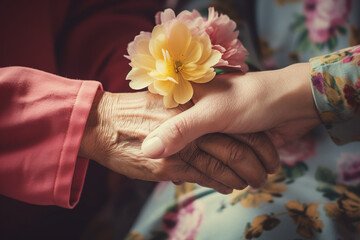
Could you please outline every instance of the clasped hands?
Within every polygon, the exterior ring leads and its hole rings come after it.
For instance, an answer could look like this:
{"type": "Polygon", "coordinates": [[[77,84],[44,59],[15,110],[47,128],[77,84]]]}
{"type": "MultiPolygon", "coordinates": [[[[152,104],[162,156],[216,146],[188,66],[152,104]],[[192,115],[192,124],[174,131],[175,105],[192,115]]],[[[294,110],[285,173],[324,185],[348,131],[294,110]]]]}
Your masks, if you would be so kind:
{"type": "Polygon", "coordinates": [[[266,72],[249,73],[244,75],[234,74],[221,75],[208,84],[199,85],[193,84],[195,92],[192,102],[173,109],[167,109],[163,106],[162,97],[147,92],[127,93],[118,93],[98,92],[89,115],[78,155],[92,159],[112,170],[131,178],[154,181],[193,182],[225,194],[231,193],[235,189],[242,189],[249,185],[256,188],[261,186],[266,182],[267,174],[275,172],[280,165],[276,147],[302,135],[320,123],[312,98],[309,82],[302,74],[307,66],[306,64],[298,64],[281,70],[266,72]],[[291,75],[296,77],[291,82],[287,77],[291,75]]]}

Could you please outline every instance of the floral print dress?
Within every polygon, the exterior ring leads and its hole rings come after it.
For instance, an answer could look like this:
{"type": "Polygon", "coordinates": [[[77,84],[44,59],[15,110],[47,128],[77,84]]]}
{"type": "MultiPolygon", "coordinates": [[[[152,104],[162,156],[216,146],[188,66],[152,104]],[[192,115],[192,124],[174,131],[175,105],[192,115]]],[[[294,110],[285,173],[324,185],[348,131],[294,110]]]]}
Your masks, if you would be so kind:
{"type": "MultiPolygon", "coordinates": [[[[128,239],[261,239],[342,239],[346,240],[360,239],[360,142],[360,117],[360,24],[360,2],[347,0],[308,0],[304,1],[288,0],[263,0],[256,2],[256,23],[259,42],[259,59],[249,63],[255,65],[260,62],[263,69],[279,68],[297,62],[310,61],[312,67],[309,73],[309,78],[320,117],[324,124],[307,135],[282,147],[279,151],[282,167],[278,173],[269,176],[265,185],[260,189],[247,188],[243,190],[235,190],[231,195],[221,195],[213,190],[189,183],[178,186],[165,182],[159,184],[146,204],[127,238],[128,239]]],[[[233,15],[238,1],[215,1],[211,3],[218,9],[228,9],[233,15]]],[[[187,8],[207,9],[209,1],[190,1],[187,8]]],[[[251,51],[253,46],[245,45],[251,51]]]]}

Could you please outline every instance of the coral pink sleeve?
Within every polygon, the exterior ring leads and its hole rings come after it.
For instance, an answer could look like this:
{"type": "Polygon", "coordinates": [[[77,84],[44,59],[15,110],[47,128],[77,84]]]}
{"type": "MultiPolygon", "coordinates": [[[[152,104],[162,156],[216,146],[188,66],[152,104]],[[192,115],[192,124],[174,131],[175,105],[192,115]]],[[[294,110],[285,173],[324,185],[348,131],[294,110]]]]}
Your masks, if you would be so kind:
{"type": "Polygon", "coordinates": [[[101,86],[100,82],[73,80],[36,70],[23,67],[0,68],[0,194],[29,203],[45,205],[56,205],[68,208],[74,207],[79,199],[85,177],[88,161],[87,159],[77,158],[77,154],[88,115],[96,92],[101,86]]]}

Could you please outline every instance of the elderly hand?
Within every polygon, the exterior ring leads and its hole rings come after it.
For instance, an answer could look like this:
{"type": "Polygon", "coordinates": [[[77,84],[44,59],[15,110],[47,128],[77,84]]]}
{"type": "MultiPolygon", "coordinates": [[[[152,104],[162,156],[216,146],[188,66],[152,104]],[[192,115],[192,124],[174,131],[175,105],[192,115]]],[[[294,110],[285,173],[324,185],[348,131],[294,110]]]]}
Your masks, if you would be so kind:
{"type": "MultiPolygon", "coordinates": [[[[211,83],[200,85],[194,84],[194,95],[193,100],[195,105],[189,109],[165,122],[145,139],[143,149],[145,155],[153,158],[164,157],[171,155],[182,149],[187,144],[200,136],[213,132],[219,132],[231,134],[241,134],[265,131],[276,147],[300,137],[316,126],[320,124],[311,91],[310,82],[309,63],[302,63],[293,65],[280,70],[249,73],[244,75],[234,74],[219,75],[211,83]],[[157,138],[158,146],[148,150],[147,144],[157,138]]],[[[271,165],[270,162],[264,165],[271,165]]]]}
{"type": "MultiPolygon", "coordinates": [[[[182,108],[170,109],[163,108],[162,97],[145,92],[129,93],[120,93],[116,94],[99,92],[94,102],[82,140],[79,155],[92,159],[106,167],[131,178],[154,181],[194,182],[207,187],[213,188],[222,193],[230,193],[234,189],[243,189],[249,184],[254,187],[260,187],[266,180],[266,171],[261,162],[269,163],[278,158],[277,153],[271,142],[265,134],[260,134],[244,136],[229,136],[222,134],[208,134],[184,145],[184,149],[176,154],[165,158],[152,159],[144,156],[141,150],[141,145],[144,138],[166,120],[180,113],[190,106],[183,106],[182,108]],[[260,170],[253,174],[252,168],[260,170]]],[[[266,166],[275,171],[277,165],[266,166]]],[[[150,147],[156,147],[156,143],[150,143],[150,147]]]]}

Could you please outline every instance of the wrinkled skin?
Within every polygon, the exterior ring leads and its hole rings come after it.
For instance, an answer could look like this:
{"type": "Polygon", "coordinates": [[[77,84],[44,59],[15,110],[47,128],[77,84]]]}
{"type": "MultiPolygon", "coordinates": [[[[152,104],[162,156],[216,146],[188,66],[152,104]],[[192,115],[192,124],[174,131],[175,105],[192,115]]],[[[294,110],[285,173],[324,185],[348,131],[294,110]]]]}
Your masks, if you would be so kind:
{"type": "Polygon", "coordinates": [[[131,178],[154,181],[194,182],[206,187],[213,188],[222,193],[231,193],[233,189],[242,189],[249,185],[256,187],[262,186],[266,180],[267,172],[274,172],[278,166],[278,158],[277,153],[269,138],[263,132],[249,135],[234,135],[230,136],[218,133],[208,134],[198,138],[186,145],[183,150],[166,158],[152,159],[144,156],[141,150],[141,144],[147,135],[165,121],[189,108],[193,104],[184,105],[174,109],[166,109],[163,105],[162,97],[147,92],[127,93],[118,93],[98,92],[90,113],[82,140],[79,155],[91,159],[116,172],[131,178]],[[255,174],[250,169],[258,169],[255,174]],[[264,165],[263,162],[272,164],[264,165]]]}

